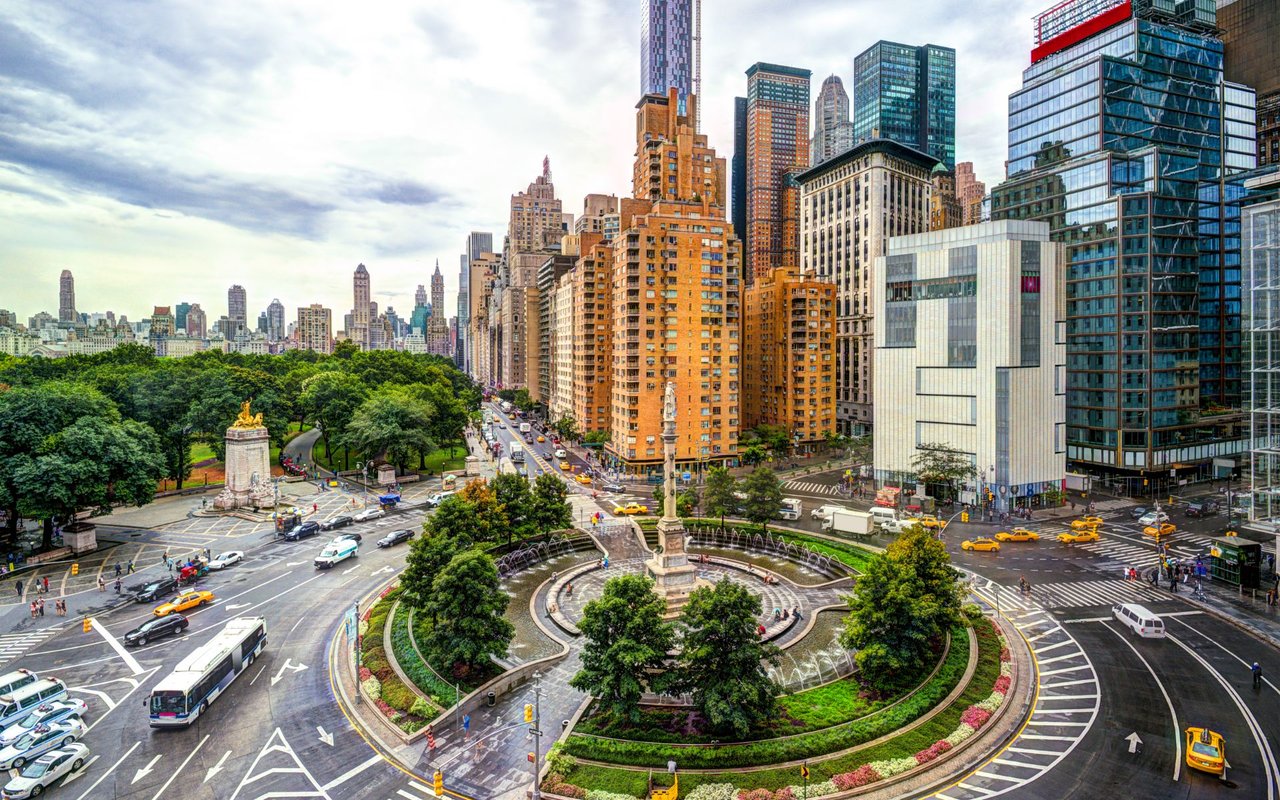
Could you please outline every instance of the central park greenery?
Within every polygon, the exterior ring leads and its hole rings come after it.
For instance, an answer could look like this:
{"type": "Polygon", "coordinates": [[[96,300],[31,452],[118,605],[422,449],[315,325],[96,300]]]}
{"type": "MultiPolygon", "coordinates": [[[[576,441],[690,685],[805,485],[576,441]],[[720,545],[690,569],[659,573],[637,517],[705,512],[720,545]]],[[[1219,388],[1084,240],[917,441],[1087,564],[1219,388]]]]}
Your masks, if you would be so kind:
{"type": "Polygon", "coordinates": [[[5,512],[0,542],[14,548],[19,517],[45,520],[45,547],[51,546],[54,521],[66,521],[82,510],[105,513],[114,505],[149,503],[159,480],[170,479],[179,487],[191,475],[193,445],[223,457],[224,433],[235,419],[241,403],[251,397],[254,412],[261,412],[276,447],[282,445],[292,424],[317,423],[325,451],[337,446],[358,459],[384,459],[404,470],[417,458],[422,465],[432,453],[462,444],[463,430],[479,407],[480,391],[448,358],[391,351],[360,351],[342,342],[331,357],[304,350],[266,356],[206,352],[179,359],[158,358],[146,345],[128,344],[102,354],[57,359],[0,357],[0,511],[5,512]]]}

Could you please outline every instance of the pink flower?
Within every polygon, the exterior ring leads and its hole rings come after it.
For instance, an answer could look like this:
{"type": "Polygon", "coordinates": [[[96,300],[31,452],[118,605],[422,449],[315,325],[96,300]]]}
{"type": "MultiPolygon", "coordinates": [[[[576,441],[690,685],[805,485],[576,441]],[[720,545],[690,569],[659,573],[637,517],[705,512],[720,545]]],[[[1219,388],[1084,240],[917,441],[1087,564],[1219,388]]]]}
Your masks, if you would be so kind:
{"type": "Polygon", "coordinates": [[[1002,694],[1006,694],[1010,688],[1011,680],[1009,676],[1000,675],[997,679],[994,685],[993,691],[1002,694]]]}
{"type": "Polygon", "coordinates": [[[843,790],[856,788],[876,782],[882,778],[869,764],[860,767],[853,772],[837,774],[831,779],[837,788],[843,790]]]}
{"type": "Polygon", "coordinates": [[[976,730],[980,728],[991,716],[990,712],[972,705],[962,715],[961,722],[968,725],[976,730]]]}
{"type": "Polygon", "coordinates": [[[923,764],[934,760],[944,753],[951,749],[952,745],[944,740],[939,740],[929,747],[915,754],[915,758],[918,764],[923,764]]]}
{"type": "Polygon", "coordinates": [[[1011,661],[1011,653],[1007,647],[1002,647],[1000,654],[1000,658],[1001,662],[1007,662],[1011,661]]]}

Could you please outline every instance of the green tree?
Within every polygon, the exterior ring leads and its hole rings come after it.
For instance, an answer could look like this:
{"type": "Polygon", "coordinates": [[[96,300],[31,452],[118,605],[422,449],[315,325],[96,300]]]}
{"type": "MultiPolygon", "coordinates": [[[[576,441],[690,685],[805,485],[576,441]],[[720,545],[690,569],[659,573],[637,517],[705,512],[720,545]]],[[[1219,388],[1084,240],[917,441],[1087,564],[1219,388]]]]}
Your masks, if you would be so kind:
{"type": "Polygon", "coordinates": [[[435,410],[430,404],[397,387],[384,387],[376,392],[358,408],[349,423],[343,437],[344,445],[370,458],[382,457],[402,470],[406,470],[410,457],[415,452],[429,449],[434,445],[430,435],[435,410]]]}
{"type": "Polygon", "coordinates": [[[563,439],[573,440],[579,437],[579,430],[576,420],[567,415],[563,415],[560,419],[555,422],[553,426],[563,439]]]}
{"type": "MultiPolygon", "coordinates": [[[[431,404],[434,410],[433,421],[429,432],[431,437],[438,446],[448,446],[452,457],[457,446],[463,439],[463,433],[469,418],[469,413],[463,398],[456,394],[453,386],[441,372],[436,379],[427,384],[418,384],[408,387],[415,396],[431,404]]],[[[428,453],[420,452],[420,460],[428,453]]],[[[420,462],[420,468],[425,466],[425,462],[420,462]]]]}
{"type": "Polygon", "coordinates": [[[558,476],[548,473],[542,473],[535,480],[532,493],[532,511],[536,534],[542,534],[555,530],[563,530],[573,527],[572,509],[567,499],[567,487],[558,476]]]}
{"type": "Polygon", "coordinates": [[[738,510],[739,501],[736,495],[738,488],[738,482],[730,472],[724,466],[718,466],[710,469],[707,475],[703,496],[704,504],[704,513],[720,517],[722,529],[725,516],[736,514],[738,510]]]}
{"type": "Polygon", "coordinates": [[[754,443],[747,446],[742,452],[741,457],[744,464],[751,466],[757,465],[764,461],[767,456],[767,450],[760,444],[754,443]]]}
{"type": "Polygon", "coordinates": [[[748,520],[761,524],[766,530],[768,522],[778,514],[783,494],[782,485],[773,470],[767,467],[757,466],[741,483],[741,489],[745,497],[743,503],[745,516],[748,520]]]}
{"type": "Polygon", "coordinates": [[[911,526],[882,553],[874,557],[858,581],[853,594],[848,599],[850,609],[841,638],[842,645],[858,650],[855,658],[862,676],[872,685],[885,692],[901,689],[926,669],[930,655],[940,646],[942,635],[959,621],[963,593],[943,544],[918,526],[911,526]]]}
{"type": "Polygon", "coordinates": [[[653,502],[652,513],[658,516],[665,516],[665,488],[663,484],[657,484],[652,493],[653,502]]]}
{"type": "Polygon", "coordinates": [[[472,480],[455,496],[469,504],[471,516],[466,523],[466,529],[472,541],[477,543],[496,542],[503,533],[507,524],[507,518],[491,486],[483,480],[472,480]]]}
{"type": "Polygon", "coordinates": [[[530,394],[526,388],[516,389],[512,397],[511,401],[514,406],[522,411],[528,412],[533,408],[535,404],[531,398],[530,394]]]}
{"type": "Polygon", "coordinates": [[[917,476],[923,483],[939,485],[945,487],[949,496],[955,497],[955,481],[971,478],[977,473],[969,455],[947,444],[935,443],[917,445],[917,452],[912,458],[911,465],[917,476]]]}
{"type": "Polygon", "coordinates": [[[83,418],[98,418],[113,422],[119,420],[119,413],[109,399],[100,392],[87,386],[68,382],[51,381],[32,388],[15,388],[0,392],[0,506],[5,512],[4,537],[9,548],[16,548],[17,524],[20,517],[33,511],[27,492],[40,488],[21,478],[33,474],[33,463],[50,439],[83,418]]]}
{"type": "Polygon", "coordinates": [[[506,657],[515,628],[503,615],[511,598],[501,590],[497,567],[488,555],[476,550],[469,550],[455,556],[435,579],[424,609],[435,620],[425,642],[436,663],[448,664],[454,677],[462,678],[478,667],[482,667],[493,657],[506,657]]]}
{"type": "Polygon", "coordinates": [[[191,452],[193,424],[186,418],[187,410],[194,399],[195,375],[185,369],[154,369],[133,373],[125,388],[128,393],[127,407],[117,401],[125,415],[149,425],[159,438],[161,447],[160,452],[166,471],[162,477],[175,481],[177,488],[181,489],[191,470],[191,452]]]}
{"type": "Polygon", "coordinates": [[[676,499],[677,509],[677,516],[684,517],[689,517],[693,515],[694,511],[700,500],[697,490],[693,487],[689,487],[679,494],[676,499]]]}
{"type": "Polygon", "coordinates": [[[692,693],[695,705],[713,729],[743,740],[755,725],[773,716],[780,687],[767,675],[765,661],[776,663],[779,651],[775,646],[763,643],[757,633],[758,620],[761,614],[761,599],[742,586],[725,578],[711,587],[701,587],[692,592],[683,614],[684,633],[682,637],[678,671],[670,678],[675,691],[692,693]]]}
{"type": "Polygon", "coordinates": [[[513,474],[500,474],[489,483],[505,518],[506,541],[508,545],[515,539],[526,539],[536,534],[536,519],[533,513],[533,498],[528,481],[524,476],[513,474]]]}
{"type": "Polygon", "coordinates": [[[339,371],[325,371],[303,380],[299,404],[308,418],[318,425],[325,448],[325,460],[331,460],[331,444],[336,441],[340,442],[345,438],[348,425],[356,412],[369,397],[368,388],[355,376],[339,371]]]}
{"type": "Polygon", "coordinates": [[[342,360],[350,360],[360,352],[359,345],[352,341],[348,340],[340,340],[334,344],[333,353],[334,358],[342,360]]]}
{"type": "Polygon", "coordinates": [[[423,535],[411,541],[400,583],[407,602],[419,609],[425,608],[435,578],[457,554],[471,549],[474,545],[475,507],[457,494],[445,499],[436,510],[423,524],[423,535]]]}
{"type": "Polygon", "coordinates": [[[598,429],[586,433],[583,437],[584,442],[590,444],[605,444],[612,440],[610,431],[598,429]]]}
{"type": "Polygon", "coordinates": [[[654,674],[660,674],[675,640],[672,625],[664,621],[665,603],[654,591],[654,583],[643,575],[625,575],[606,580],[600,597],[587,603],[579,627],[584,639],[581,655],[582,669],[569,681],[572,687],[596,696],[613,712],[634,722],[640,721],[639,703],[654,674]]]}
{"type": "Polygon", "coordinates": [[[773,453],[780,456],[788,452],[792,444],[792,440],[786,428],[782,426],[763,424],[747,432],[749,437],[773,453]]]}

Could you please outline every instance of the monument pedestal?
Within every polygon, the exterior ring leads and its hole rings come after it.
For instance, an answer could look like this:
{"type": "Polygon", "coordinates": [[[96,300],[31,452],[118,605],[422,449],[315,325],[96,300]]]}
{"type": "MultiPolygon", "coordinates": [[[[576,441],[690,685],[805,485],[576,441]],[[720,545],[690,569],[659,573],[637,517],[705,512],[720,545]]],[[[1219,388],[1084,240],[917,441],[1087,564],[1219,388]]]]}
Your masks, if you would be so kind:
{"type": "Polygon", "coordinates": [[[653,559],[645,563],[646,571],[655,584],[654,590],[666,603],[664,619],[670,620],[678,617],[695,589],[710,584],[706,581],[698,578],[696,569],[688,560],[688,555],[684,549],[685,532],[681,520],[663,518],[658,524],[658,538],[659,552],[655,553],[653,559]]]}
{"type": "Polygon", "coordinates": [[[225,464],[226,486],[213,501],[214,508],[225,510],[248,507],[255,508],[270,508],[275,506],[275,496],[271,485],[269,433],[265,427],[248,428],[232,427],[227,429],[225,439],[226,445],[225,464]]]}
{"type": "Polygon", "coordinates": [[[85,523],[77,523],[63,528],[63,543],[76,555],[97,550],[96,533],[96,526],[85,523]]]}

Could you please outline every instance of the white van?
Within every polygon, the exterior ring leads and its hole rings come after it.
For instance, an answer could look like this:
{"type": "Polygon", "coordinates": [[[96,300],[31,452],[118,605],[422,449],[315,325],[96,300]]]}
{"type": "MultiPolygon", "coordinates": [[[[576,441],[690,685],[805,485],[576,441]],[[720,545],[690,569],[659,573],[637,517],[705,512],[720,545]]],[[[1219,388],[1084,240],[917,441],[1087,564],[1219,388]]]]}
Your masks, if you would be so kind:
{"type": "Polygon", "coordinates": [[[839,505],[823,505],[812,510],[810,514],[811,519],[818,520],[827,520],[832,516],[832,512],[836,510],[845,511],[850,509],[839,505]]]}
{"type": "Polygon", "coordinates": [[[1147,638],[1165,638],[1165,628],[1160,617],[1141,605],[1125,603],[1113,606],[1113,614],[1120,623],[1131,629],[1140,636],[1147,638]]]}
{"type": "Polygon", "coordinates": [[[4,695],[9,694],[22,687],[32,683],[38,680],[37,674],[25,669],[19,669],[0,677],[0,695],[4,695]]]}
{"type": "Polygon", "coordinates": [[[313,562],[317,569],[327,569],[348,558],[358,556],[358,543],[353,539],[340,539],[332,542],[326,546],[313,562]]]}
{"type": "Polygon", "coordinates": [[[878,526],[883,526],[887,523],[897,521],[897,515],[895,510],[890,508],[876,506],[869,509],[873,522],[878,526]]]}
{"type": "Polygon", "coordinates": [[[781,502],[781,507],[778,515],[780,519],[787,520],[799,520],[801,516],[802,506],[801,500],[796,498],[783,498],[781,502]]]}
{"type": "Polygon", "coordinates": [[[6,727],[20,720],[42,703],[66,697],[67,691],[65,683],[55,678],[37,680],[7,694],[0,695],[0,727],[6,727]]]}

